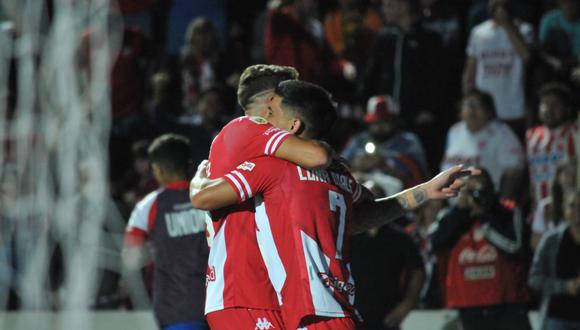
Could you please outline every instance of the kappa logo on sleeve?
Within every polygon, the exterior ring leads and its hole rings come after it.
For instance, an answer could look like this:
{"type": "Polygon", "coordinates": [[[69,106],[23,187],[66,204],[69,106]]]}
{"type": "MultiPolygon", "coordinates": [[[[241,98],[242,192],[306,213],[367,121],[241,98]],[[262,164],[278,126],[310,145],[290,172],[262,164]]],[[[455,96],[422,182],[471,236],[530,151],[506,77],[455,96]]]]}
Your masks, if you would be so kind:
{"type": "Polygon", "coordinates": [[[254,169],[255,165],[254,163],[246,161],[238,166],[237,169],[245,170],[246,171],[252,171],[254,169]]]}

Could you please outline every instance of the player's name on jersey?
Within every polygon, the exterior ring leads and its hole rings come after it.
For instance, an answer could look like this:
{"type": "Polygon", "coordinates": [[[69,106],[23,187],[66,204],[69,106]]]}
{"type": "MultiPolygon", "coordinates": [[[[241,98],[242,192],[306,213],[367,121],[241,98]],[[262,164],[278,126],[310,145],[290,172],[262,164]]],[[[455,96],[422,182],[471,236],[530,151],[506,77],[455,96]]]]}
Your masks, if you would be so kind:
{"type": "Polygon", "coordinates": [[[341,189],[350,193],[353,193],[353,187],[352,189],[353,181],[348,176],[325,170],[307,170],[297,166],[299,181],[311,181],[322,182],[326,183],[333,184],[340,187],[341,189]]]}

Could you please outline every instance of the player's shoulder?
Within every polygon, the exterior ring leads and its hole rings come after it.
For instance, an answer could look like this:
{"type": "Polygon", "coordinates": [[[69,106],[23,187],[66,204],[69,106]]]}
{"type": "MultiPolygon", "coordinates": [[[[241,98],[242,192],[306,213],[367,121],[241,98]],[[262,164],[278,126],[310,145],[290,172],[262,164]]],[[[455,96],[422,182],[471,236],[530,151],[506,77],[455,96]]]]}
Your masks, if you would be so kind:
{"type": "Polygon", "coordinates": [[[158,198],[161,193],[166,189],[164,188],[160,188],[158,189],[153,191],[149,193],[142,199],[136,204],[135,209],[139,209],[150,208],[155,202],[158,198]]]}
{"type": "Polygon", "coordinates": [[[262,156],[247,160],[237,166],[235,170],[242,171],[250,172],[257,171],[262,171],[267,173],[276,172],[272,170],[283,167],[287,164],[293,164],[288,162],[274,157],[262,156]]]}
{"type": "Polygon", "coordinates": [[[156,202],[159,196],[164,190],[164,188],[160,188],[149,193],[142,199],[136,204],[132,212],[130,222],[135,221],[142,221],[138,219],[145,219],[148,215],[156,202]]]}
{"type": "Polygon", "coordinates": [[[343,174],[347,175],[352,176],[349,166],[347,164],[346,160],[342,159],[334,159],[331,164],[327,169],[328,170],[339,174],[343,174]]]}

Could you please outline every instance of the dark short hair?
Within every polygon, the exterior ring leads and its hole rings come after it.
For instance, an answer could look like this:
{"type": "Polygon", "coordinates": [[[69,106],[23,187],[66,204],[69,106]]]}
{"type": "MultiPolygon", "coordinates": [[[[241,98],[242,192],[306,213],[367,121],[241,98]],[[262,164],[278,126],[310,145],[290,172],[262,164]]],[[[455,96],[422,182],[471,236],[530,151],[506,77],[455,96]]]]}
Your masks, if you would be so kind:
{"type": "Polygon", "coordinates": [[[540,98],[549,95],[555,95],[560,98],[565,105],[570,105],[571,101],[571,91],[569,87],[565,84],[560,82],[549,82],[542,85],[539,90],[538,94],[540,98]]]}
{"type": "Polygon", "coordinates": [[[489,93],[476,89],[471,89],[464,94],[462,100],[464,100],[470,97],[475,97],[479,100],[481,104],[483,109],[487,112],[491,119],[497,118],[497,114],[495,104],[493,97],[489,93]]]}
{"type": "Polygon", "coordinates": [[[240,76],[237,93],[238,102],[244,110],[250,102],[253,96],[269,89],[275,89],[278,84],[282,81],[289,80],[294,80],[298,78],[298,72],[293,67],[273,65],[257,64],[258,65],[253,65],[245,69],[240,76]]]}
{"type": "Polygon", "coordinates": [[[310,138],[320,138],[327,134],[337,117],[336,109],[330,93],[320,86],[307,82],[296,80],[288,80],[280,83],[276,88],[275,93],[282,98],[282,107],[284,111],[288,111],[302,121],[304,129],[304,135],[310,138]]]}
{"type": "Polygon", "coordinates": [[[165,134],[156,138],[151,144],[148,149],[148,153],[150,162],[161,166],[171,172],[185,174],[187,171],[191,161],[190,154],[190,142],[185,136],[174,134],[165,134]]]}

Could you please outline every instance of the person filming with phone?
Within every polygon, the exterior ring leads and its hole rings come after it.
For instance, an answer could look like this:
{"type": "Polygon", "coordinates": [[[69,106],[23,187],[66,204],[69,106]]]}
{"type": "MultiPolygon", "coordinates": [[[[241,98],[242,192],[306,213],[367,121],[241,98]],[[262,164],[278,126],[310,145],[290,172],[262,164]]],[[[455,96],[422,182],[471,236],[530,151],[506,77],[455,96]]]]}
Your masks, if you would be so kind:
{"type": "Polygon", "coordinates": [[[438,254],[443,265],[445,282],[443,288],[447,307],[457,309],[464,330],[488,329],[523,330],[531,329],[525,304],[528,300],[528,293],[526,288],[525,255],[526,243],[522,242],[524,222],[519,209],[511,202],[500,199],[495,191],[493,182],[488,172],[483,169],[481,175],[468,178],[466,184],[459,193],[457,203],[448,210],[432,228],[429,236],[433,251],[438,254]]]}

